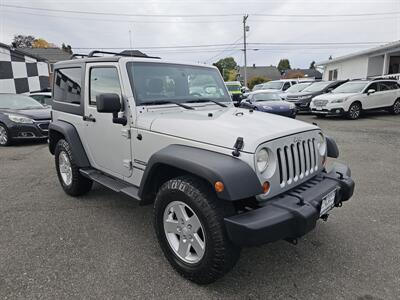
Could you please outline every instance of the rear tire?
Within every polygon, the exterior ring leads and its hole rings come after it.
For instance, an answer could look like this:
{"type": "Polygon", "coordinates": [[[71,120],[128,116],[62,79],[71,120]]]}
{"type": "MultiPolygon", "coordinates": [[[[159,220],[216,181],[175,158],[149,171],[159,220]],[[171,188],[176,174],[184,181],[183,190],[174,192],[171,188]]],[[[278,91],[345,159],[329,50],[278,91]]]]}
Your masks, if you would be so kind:
{"type": "Polygon", "coordinates": [[[75,163],[73,153],[71,148],[68,142],[64,139],[60,139],[57,144],[55,148],[55,161],[58,178],[63,188],[66,193],[72,196],[77,196],[82,195],[90,191],[93,183],[93,181],[83,176],[79,171],[79,167],[75,163]]]}
{"type": "Polygon", "coordinates": [[[224,223],[224,212],[230,209],[224,209],[222,200],[217,199],[206,183],[199,179],[188,176],[183,176],[165,182],[159,190],[154,205],[154,225],[160,246],[171,265],[184,277],[198,284],[207,284],[213,282],[228,272],[236,263],[240,255],[240,248],[232,244],[226,233],[224,223]]]}
{"type": "Polygon", "coordinates": [[[347,115],[348,119],[355,120],[359,118],[361,114],[361,109],[362,111],[361,104],[359,102],[355,102],[350,105],[349,110],[347,113],[347,115]]]}
{"type": "Polygon", "coordinates": [[[9,131],[7,127],[3,124],[0,123],[0,146],[7,146],[11,145],[12,141],[10,137],[9,131]]]}
{"type": "Polygon", "coordinates": [[[390,113],[394,114],[395,115],[399,115],[400,113],[400,99],[397,99],[394,103],[392,107],[390,109],[390,113]]]}

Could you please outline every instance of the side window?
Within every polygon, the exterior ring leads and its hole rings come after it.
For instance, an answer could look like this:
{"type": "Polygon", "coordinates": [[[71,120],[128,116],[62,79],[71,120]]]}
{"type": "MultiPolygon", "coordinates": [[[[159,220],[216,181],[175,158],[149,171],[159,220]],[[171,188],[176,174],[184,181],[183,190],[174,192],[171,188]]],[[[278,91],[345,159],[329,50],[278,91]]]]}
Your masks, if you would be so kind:
{"type": "Polygon", "coordinates": [[[290,83],[289,82],[285,82],[282,90],[284,91],[288,89],[290,87],[290,83]]]}
{"type": "Polygon", "coordinates": [[[96,96],[103,93],[113,93],[118,94],[121,98],[121,88],[117,69],[114,67],[93,67],[90,71],[90,94],[89,105],[96,105],[96,96]]]}
{"type": "Polygon", "coordinates": [[[390,90],[394,90],[399,89],[399,84],[395,82],[391,81],[386,82],[385,83],[389,88],[390,90]]]}
{"type": "Polygon", "coordinates": [[[387,91],[391,89],[390,84],[391,83],[385,82],[379,82],[379,91],[387,91]]]}
{"type": "Polygon", "coordinates": [[[366,94],[368,91],[369,90],[374,89],[372,90],[378,91],[378,86],[376,82],[371,84],[370,84],[366,90],[365,91],[366,94]]]}
{"type": "Polygon", "coordinates": [[[54,75],[54,81],[53,92],[55,101],[64,102],[74,104],[80,104],[81,98],[81,68],[77,68],[57,69],[54,75]]]}
{"type": "Polygon", "coordinates": [[[329,73],[328,80],[330,81],[337,80],[338,76],[338,69],[333,69],[335,70],[330,70],[329,73]]]}

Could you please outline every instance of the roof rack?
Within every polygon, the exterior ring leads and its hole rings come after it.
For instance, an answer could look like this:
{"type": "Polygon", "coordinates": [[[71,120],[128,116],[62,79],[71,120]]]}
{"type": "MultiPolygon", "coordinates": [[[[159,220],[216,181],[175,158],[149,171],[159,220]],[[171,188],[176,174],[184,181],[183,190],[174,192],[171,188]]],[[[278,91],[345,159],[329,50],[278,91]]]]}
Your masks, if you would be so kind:
{"type": "Polygon", "coordinates": [[[394,76],[390,76],[386,77],[377,77],[372,79],[372,81],[379,80],[396,80],[398,79],[394,76]]]}
{"type": "Polygon", "coordinates": [[[86,54],[80,54],[76,53],[78,54],[72,54],[70,57],[70,59],[81,58],[88,57],[88,55],[86,54]]]}
{"type": "Polygon", "coordinates": [[[86,56],[89,57],[95,57],[95,54],[111,54],[116,56],[135,57],[147,58],[156,59],[160,59],[160,57],[157,57],[149,56],[137,50],[125,50],[119,53],[115,52],[105,51],[97,50],[93,50],[86,56]]]}

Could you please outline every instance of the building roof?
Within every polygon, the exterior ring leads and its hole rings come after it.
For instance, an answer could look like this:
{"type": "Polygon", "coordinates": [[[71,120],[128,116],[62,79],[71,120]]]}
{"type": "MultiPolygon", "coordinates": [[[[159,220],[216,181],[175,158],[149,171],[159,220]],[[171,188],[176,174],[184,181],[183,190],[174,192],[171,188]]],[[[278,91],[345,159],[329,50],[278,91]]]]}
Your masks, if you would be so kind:
{"type": "Polygon", "coordinates": [[[48,61],[49,63],[53,63],[64,60],[69,60],[71,56],[72,55],[64,51],[59,48],[18,48],[18,50],[26,54],[36,56],[48,61]]]}
{"type": "Polygon", "coordinates": [[[45,59],[36,55],[27,53],[23,51],[22,52],[20,48],[14,48],[9,45],[5,44],[0,42],[0,48],[3,48],[9,50],[13,56],[14,55],[21,56],[23,59],[23,56],[27,56],[35,59],[38,61],[44,61],[45,59]]]}
{"type": "MultiPolygon", "coordinates": [[[[253,77],[265,77],[271,80],[276,80],[281,78],[281,74],[278,69],[274,66],[254,66],[254,65],[250,67],[247,67],[247,78],[250,79],[253,77]]],[[[243,79],[244,77],[244,67],[239,67],[239,78],[243,79]]]]}
{"type": "Polygon", "coordinates": [[[369,49],[356,52],[346,55],[342,56],[329,60],[318,62],[316,64],[317,66],[321,66],[328,65],[332,63],[334,63],[346,60],[359,56],[369,55],[377,53],[384,52],[391,50],[395,48],[400,48],[400,40],[392,42],[386,44],[375,47],[369,49]]]}
{"type": "Polygon", "coordinates": [[[288,76],[293,73],[301,73],[305,75],[305,77],[309,78],[322,79],[322,73],[315,69],[292,69],[290,70],[286,70],[283,75],[284,78],[288,76]]]}

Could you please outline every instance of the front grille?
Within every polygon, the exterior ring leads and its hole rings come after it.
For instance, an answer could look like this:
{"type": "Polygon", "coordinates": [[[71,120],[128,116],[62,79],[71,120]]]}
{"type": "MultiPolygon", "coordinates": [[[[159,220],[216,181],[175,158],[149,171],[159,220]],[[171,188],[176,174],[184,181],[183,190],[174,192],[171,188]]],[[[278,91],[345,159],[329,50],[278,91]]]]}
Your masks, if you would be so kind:
{"type": "Polygon", "coordinates": [[[323,106],[327,105],[328,101],[329,100],[314,100],[315,107],[316,106],[323,106]]]}
{"type": "Polygon", "coordinates": [[[282,188],[290,185],[304,178],[309,176],[318,170],[318,158],[316,142],[315,138],[308,138],[308,139],[292,143],[283,147],[277,148],[276,153],[278,163],[280,182],[282,188]]]}
{"type": "Polygon", "coordinates": [[[298,101],[298,98],[296,97],[291,97],[289,96],[285,99],[290,102],[294,102],[298,101]]]}

